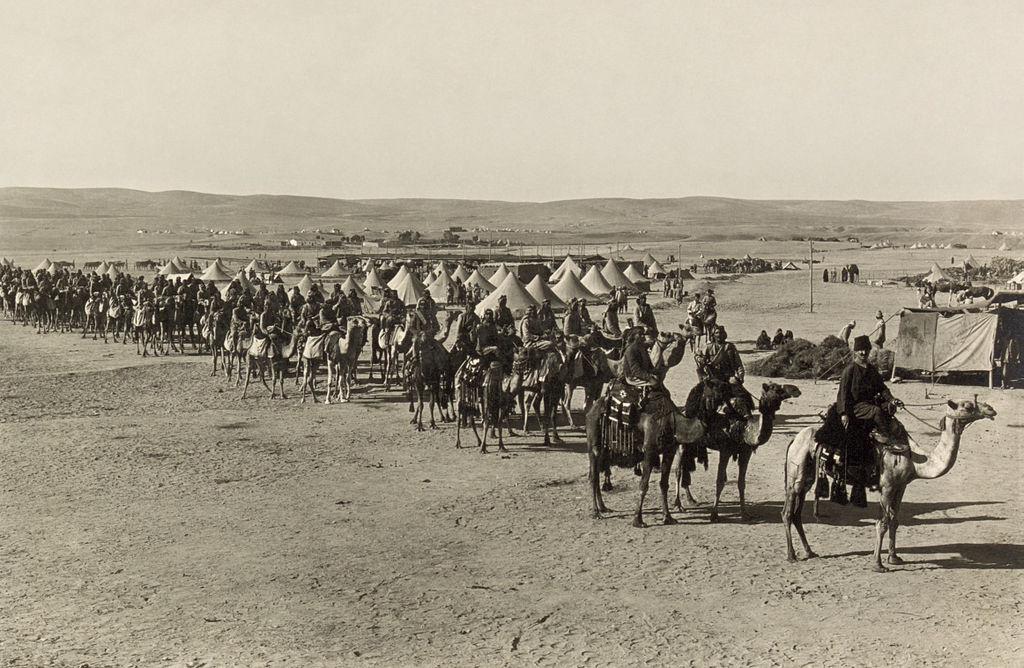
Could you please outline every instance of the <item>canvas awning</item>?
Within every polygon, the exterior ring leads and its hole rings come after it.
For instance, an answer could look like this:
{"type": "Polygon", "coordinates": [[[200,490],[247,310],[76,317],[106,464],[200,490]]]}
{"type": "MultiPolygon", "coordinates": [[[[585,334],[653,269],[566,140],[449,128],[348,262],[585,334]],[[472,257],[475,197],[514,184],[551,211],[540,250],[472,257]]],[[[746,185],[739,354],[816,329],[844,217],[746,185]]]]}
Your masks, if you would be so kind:
{"type": "Polygon", "coordinates": [[[958,313],[920,312],[906,310],[901,313],[898,337],[896,343],[895,365],[900,368],[930,371],[990,371],[993,367],[994,353],[999,316],[996,312],[962,312],[958,313]]]}

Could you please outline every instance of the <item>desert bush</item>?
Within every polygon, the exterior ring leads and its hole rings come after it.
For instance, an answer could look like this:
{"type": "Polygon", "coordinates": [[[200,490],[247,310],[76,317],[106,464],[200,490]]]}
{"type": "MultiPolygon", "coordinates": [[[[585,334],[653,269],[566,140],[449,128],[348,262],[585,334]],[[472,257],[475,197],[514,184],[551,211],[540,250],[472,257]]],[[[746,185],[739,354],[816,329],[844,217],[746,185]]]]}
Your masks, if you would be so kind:
{"type": "Polygon", "coordinates": [[[830,335],[824,339],[820,345],[816,345],[804,339],[795,339],[783,345],[771,355],[750,365],[749,369],[752,374],[774,378],[778,377],[794,379],[815,378],[838,378],[849,357],[849,347],[842,339],[830,335]]]}

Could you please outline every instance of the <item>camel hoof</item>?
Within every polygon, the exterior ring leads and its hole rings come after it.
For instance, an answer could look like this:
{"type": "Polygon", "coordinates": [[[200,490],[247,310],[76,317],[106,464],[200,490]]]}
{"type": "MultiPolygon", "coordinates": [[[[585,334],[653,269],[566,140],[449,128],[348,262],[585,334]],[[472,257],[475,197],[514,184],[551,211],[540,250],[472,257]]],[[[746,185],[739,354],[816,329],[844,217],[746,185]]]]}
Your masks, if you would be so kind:
{"type": "Polygon", "coordinates": [[[818,554],[810,550],[807,550],[806,559],[818,558],[818,554]]]}
{"type": "Polygon", "coordinates": [[[717,512],[712,512],[712,513],[710,517],[710,522],[713,523],[719,523],[720,521],[719,514],[718,516],[717,512]]]}
{"type": "Polygon", "coordinates": [[[510,452],[502,445],[499,445],[499,452],[503,452],[506,453],[510,452]]]}
{"type": "Polygon", "coordinates": [[[612,483],[608,482],[604,482],[601,487],[602,491],[612,491],[613,487],[612,483]]]}
{"type": "Polygon", "coordinates": [[[886,573],[890,570],[884,566],[880,563],[876,563],[872,568],[873,571],[877,573],[886,573]]]}
{"type": "Polygon", "coordinates": [[[559,436],[557,434],[553,436],[553,442],[557,444],[564,444],[564,440],[559,436]]]}
{"type": "Polygon", "coordinates": [[[595,509],[592,513],[592,519],[599,520],[603,519],[603,517],[600,511],[596,510],[595,509]]]}
{"type": "Polygon", "coordinates": [[[892,555],[888,557],[887,562],[892,565],[902,565],[905,563],[903,559],[896,555],[892,555]]]}
{"type": "Polygon", "coordinates": [[[430,429],[433,430],[438,430],[439,428],[435,423],[431,423],[430,425],[430,429]]]}
{"type": "Polygon", "coordinates": [[[796,558],[795,554],[791,553],[786,556],[786,561],[790,563],[794,563],[797,562],[797,558],[796,558]]]}
{"type": "Polygon", "coordinates": [[[416,418],[414,417],[410,420],[409,424],[416,424],[416,418]]]}
{"type": "Polygon", "coordinates": [[[639,517],[635,517],[631,525],[636,528],[646,528],[647,524],[639,517]]]}
{"type": "Polygon", "coordinates": [[[670,525],[675,525],[679,523],[675,518],[670,515],[666,515],[663,521],[663,525],[669,526],[670,525]]]}

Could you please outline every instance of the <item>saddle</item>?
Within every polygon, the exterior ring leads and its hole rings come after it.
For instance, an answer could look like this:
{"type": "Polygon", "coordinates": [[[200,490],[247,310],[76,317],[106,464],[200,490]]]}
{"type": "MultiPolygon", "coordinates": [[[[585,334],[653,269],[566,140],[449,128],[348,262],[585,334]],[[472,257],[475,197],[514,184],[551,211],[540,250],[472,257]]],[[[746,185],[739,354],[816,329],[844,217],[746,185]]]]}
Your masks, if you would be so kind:
{"type": "MultiPolygon", "coordinates": [[[[824,422],[815,434],[815,439],[821,449],[821,469],[820,473],[833,479],[834,500],[844,502],[846,484],[861,485],[870,489],[877,489],[879,480],[879,454],[886,452],[896,455],[906,455],[910,451],[902,426],[897,429],[905,436],[895,442],[882,443],[877,440],[872,426],[852,419],[849,429],[844,429],[836,405],[831,403],[823,418],[824,422]],[[838,487],[843,487],[841,498],[834,498],[839,496],[838,487]]],[[[826,487],[819,490],[819,497],[826,499],[829,495],[826,487]]]]}

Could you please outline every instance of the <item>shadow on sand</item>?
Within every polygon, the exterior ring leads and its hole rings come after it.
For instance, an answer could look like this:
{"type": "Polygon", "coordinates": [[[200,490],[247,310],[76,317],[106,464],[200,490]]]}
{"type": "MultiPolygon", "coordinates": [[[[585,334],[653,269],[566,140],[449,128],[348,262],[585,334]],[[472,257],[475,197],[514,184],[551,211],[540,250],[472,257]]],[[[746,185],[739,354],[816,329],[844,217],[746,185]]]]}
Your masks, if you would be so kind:
{"type": "MultiPolygon", "coordinates": [[[[905,560],[907,565],[930,564],[936,568],[949,569],[970,569],[974,570],[1001,569],[1018,570],[1024,568],[1024,545],[993,543],[953,543],[953,544],[898,547],[898,552],[905,560]],[[925,558],[909,559],[906,555],[920,555],[925,558]],[[956,556],[946,556],[953,552],[956,556]],[[935,555],[930,558],[926,555],[935,555]]],[[[821,559],[830,559],[855,556],[860,557],[869,557],[873,552],[866,550],[827,555],[823,555],[821,559]]]]}

